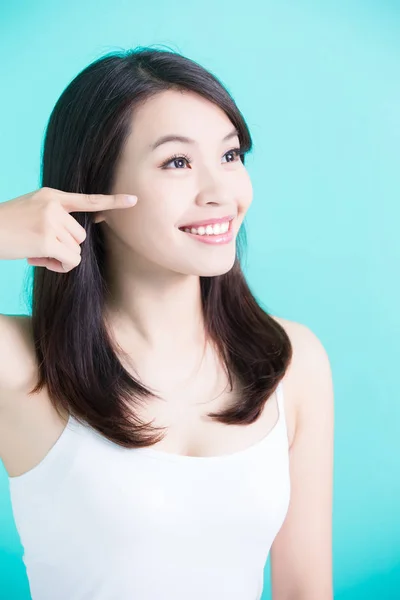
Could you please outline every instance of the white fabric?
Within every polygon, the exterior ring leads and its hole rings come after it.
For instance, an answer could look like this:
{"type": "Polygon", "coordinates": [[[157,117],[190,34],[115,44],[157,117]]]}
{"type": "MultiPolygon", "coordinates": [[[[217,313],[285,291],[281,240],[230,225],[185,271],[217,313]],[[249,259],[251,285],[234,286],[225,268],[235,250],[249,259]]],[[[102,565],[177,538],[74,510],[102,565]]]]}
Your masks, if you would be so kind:
{"type": "Polygon", "coordinates": [[[290,498],[289,453],[282,387],[280,383],[277,389],[279,419],[272,431],[261,441],[244,450],[220,456],[192,457],[170,454],[153,448],[127,449],[109,441],[89,426],[80,424],[72,416],[60,437],[40,464],[21,476],[9,478],[13,514],[24,551],[23,556],[33,600],[225,600],[259,600],[262,594],[264,569],[272,543],[286,516],[290,498]]]}

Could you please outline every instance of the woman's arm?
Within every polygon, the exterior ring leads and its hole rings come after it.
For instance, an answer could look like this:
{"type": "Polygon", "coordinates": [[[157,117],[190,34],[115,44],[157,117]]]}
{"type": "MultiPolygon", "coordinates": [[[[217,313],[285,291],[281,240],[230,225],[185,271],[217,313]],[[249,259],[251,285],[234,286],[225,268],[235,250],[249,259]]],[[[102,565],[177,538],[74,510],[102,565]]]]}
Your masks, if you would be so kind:
{"type": "Polygon", "coordinates": [[[273,600],[333,600],[332,567],[332,514],[333,466],[334,400],[332,376],[328,355],[318,338],[305,326],[291,321],[287,329],[293,345],[292,368],[296,392],[296,423],[294,439],[290,449],[291,501],[286,519],[271,548],[271,575],[273,600]]]}

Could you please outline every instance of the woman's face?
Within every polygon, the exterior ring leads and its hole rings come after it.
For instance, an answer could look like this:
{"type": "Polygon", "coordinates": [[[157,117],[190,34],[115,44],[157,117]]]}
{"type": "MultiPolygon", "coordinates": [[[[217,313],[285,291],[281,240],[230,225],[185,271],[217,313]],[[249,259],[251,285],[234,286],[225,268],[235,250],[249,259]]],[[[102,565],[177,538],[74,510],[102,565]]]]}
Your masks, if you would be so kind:
{"type": "Polygon", "coordinates": [[[138,203],[132,208],[108,211],[97,214],[95,222],[105,221],[104,231],[115,260],[121,260],[147,273],[171,271],[188,275],[210,276],[222,274],[230,270],[235,260],[237,234],[252,199],[252,186],[248,172],[234,149],[239,147],[239,140],[230,120],[220,108],[195,93],[169,90],[151,97],[135,111],[132,120],[132,129],[121,156],[112,193],[128,193],[138,196],[138,203]],[[206,229],[206,235],[191,235],[179,228],[184,226],[223,217],[231,218],[232,238],[228,243],[204,243],[205,238],[211,241],[210,229],[206,229]],[[185,136],[192,141],[170,141],[156,144],[165,136],[185,136]]]}

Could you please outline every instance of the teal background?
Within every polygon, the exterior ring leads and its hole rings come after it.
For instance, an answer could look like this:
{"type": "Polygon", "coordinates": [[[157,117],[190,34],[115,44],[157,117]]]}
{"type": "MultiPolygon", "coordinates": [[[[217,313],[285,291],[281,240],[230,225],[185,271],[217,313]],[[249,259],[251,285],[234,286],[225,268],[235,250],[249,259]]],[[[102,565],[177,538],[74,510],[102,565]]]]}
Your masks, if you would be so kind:
{"type": "MultiPolygon", "coordinates": [[[[91,61],[109,51],[151,44],[164,45],[200,62],[224,81],[248,121],[254,140],[254,151],[247,161],[254,188],[254,201],[246,219],[249,245],[245,269],[256,296],[271,313],[307,324],[319,337],[330,355],[335,387],[334,562],[335,600],[400,599],[400,388],[398,376],[400,317],[399,259],[400,35],[400,3],[393,1],[304,1],[202,2],[153,1],[138,4],[130,0],[84,0],[23,2],[19,0],[0,7],[1,94],[0,99],[0,201],[8,200],[39,188],[40,151],[46,124],[54,104],[70,80],[91,61]]],[[[26,600],[30,598],[20,542],[13,522],[6,473],[0,461],[0,598],[26,600]]],[[[0,312],[12,314],[31,312],[25,288],[30,269],[25,260],[0,262],[0,312]]],[[[264,600],[270,598],[269,562],[266,564],[264,600]]]]}

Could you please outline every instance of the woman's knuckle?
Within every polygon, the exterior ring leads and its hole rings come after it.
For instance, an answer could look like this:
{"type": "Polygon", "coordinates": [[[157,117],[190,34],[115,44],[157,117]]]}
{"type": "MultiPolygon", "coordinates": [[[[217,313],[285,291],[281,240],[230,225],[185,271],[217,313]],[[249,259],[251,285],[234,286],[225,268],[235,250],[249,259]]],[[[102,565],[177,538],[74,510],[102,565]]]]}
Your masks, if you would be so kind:
{"type": "Polygon", "coordinates": [[[85,200],[89,203],[94,205],[98,204],[99,200],[99,196],[94,194],[85,194],[85,200]]]}
{"type": "Polygon", "coordinates": [[[43,235],[42,240],[42,247],[45,257],[51,257],[52,255],[52,250],[54,242],[53,236],[51,235],[48,232],[43,235]]]}

